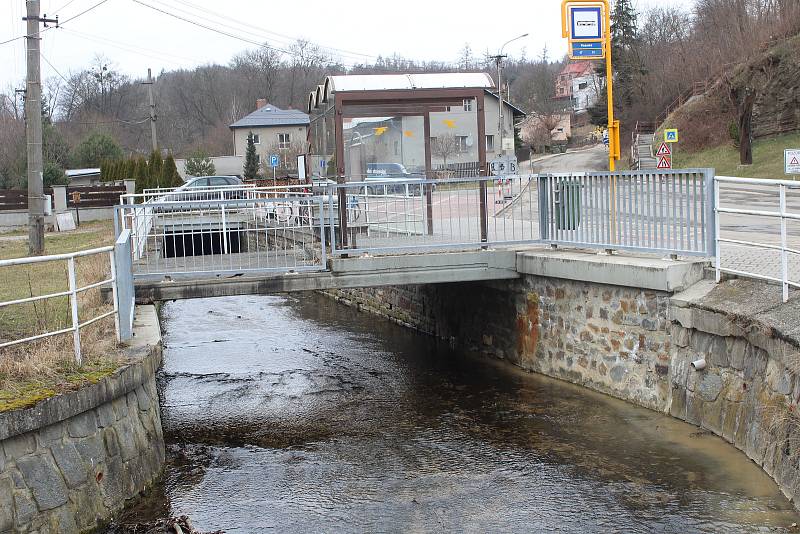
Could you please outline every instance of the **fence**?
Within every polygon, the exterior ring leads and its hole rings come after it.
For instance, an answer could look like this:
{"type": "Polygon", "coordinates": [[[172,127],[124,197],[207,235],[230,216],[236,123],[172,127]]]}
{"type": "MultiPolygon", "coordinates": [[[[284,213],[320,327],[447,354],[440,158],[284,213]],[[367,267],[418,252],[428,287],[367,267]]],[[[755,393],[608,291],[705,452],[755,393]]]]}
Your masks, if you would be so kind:
{"type": "Polygon", "coordinates": [[[713,222],[715,218],[713,191],[713,176],[709,170],[654,172],[633,172],[545,175],[539,178],[539,199],[541,203],[541,240],[551,244],[591,248],[617,249],[647,252],[709,256],[714,246],[713,222]]]}
{"type": "MultiPolygon", "coordinates": [[[[114,206],[126,191],[125,187],[110,186],[94,187],[67,187],[66,188],[67,208],[102,208],[114,206]],[[73,193],[80,193],[80,199],[78,203],[74,202],[73,193]]],[[[0,190],[0,211],[24,210],[28,209],[28,193],[26,189],[0,190]]],[[[54,188],[45,188],[43,194],[54,197],[54,188]]]]}
{"type": "MultiPolygon", "coordinates": [[[[82,364],[81,347],[81,329],[110,316],[114,316],[117,338],[121,340],[119,307],[115,250],[114,246],[108,246],[74,253],[35,257],[0,260],[0,269],[9,267],[26,266],[48,262],[66,261],[67,265],[67,274],[68,290],[7,301],[0,303],[0,309],[16,305],[41,302],[47,300],[68,297],[72,326],[14,340],[0,343],[0,349],[45,338],[72,333],[73,339],[75,359],[78,364],[82,364]],[[80,318],[78,297],[83,293],[107,285],[111,285],[113,297],[113,310],[98,315],[81,322],[80,318]],[[110,277],[106,279],[83,286],[78,286],[76,272],[76,259],[97,255],[108,255],[110,266],[110,277]]],[[[130,308],[131,304],[126,301],[125,308],[130,308]]]]}
{"type": "Polygon", "coordinates": [[[750,241],[742,236],[738,239],[722,237],[720,217],[716,219],[716,278],[719,283],[723,273],[781,283],[783,302],[788,301],[790,287],[800,288],[800,243],[797,237],[789,233],[788,222],[800,220],[800,210],[792,211],[789,207],[787,192],[800,192],[800,183],[791,181],[758,179],[716,176],[715,201],[718,214],[734,215],[737,219],[750,216],[750,221],[739,221],[737,225],[747,224],[758,228],[759,241],[750,241]],[[771,198],[771,204],[777,202],[777,209],[744,209],[740,207],[724,206],[721,201],[720,190],[723,184],[751,186],[746,192],[747,197],[753,198],[764,195],[765,191],[771,196],[777,193],[777,198],[771,198]],[[768,228],[763,225],[764,220],[777,222],[777,235],[770,239],[768,228]],[[724,249],[722,245],[727,245],[729,250],[724,249]]]}
{"type": "Polygon", "coordinates": [[[333,254],[376,253],[474,248],[534,242],[538,240],[538,206],[531,195],[525,196],[536,176],[514,176],[500,179],[482,177],[466,179],[352,182],[334,185],[335,193],[328,196],[329,225],[339,237],[332,240],[333,254]],[[345,205],[346,209],[340,211],[337,205],[345,205]]]}
{"type": "Polygon", "coordinates": [[[118,234],[124,231],[130,232],[132,268],[137,277],[200,274],[238,274],[250,272],[294,272],[324,269],[326,264],[326,234],[323,197],[275,191],[266,192],[248,189],[244,199],[232,191],[217,192],[217,199],[193,199],[212,194],[208,191],[191,191],[192,200],[168,200],[169,194],[154,197],[144,203],[117,205],[115,216],[118,234]]]}

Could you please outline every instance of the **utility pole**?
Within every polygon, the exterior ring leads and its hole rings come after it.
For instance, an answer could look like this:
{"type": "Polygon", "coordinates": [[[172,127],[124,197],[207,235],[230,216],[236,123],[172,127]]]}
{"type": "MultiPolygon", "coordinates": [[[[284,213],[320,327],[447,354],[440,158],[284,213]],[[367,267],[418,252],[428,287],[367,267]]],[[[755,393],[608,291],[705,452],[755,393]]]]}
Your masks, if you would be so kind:
{"type": "Polygon", "coordinates": [[[156,121],[157,119],[155,111],[155,105],[153,93],[153,82],[151,70],[149,67],[147,81],[142,83],[148,86],[150,116],[150,122],[152,146],[152,151],[157,151],[158,149],[156,126],[156,121]]]}
{"type": "Polygon", "coordinates": [[[491,57],[491,58],[495,59],[498,76],[498,86],[499,108],[499,118],[498,131],[499,131],[501,155],[505,155],[505,150],[503,141],[504,139],[504,128],[503,111],[504,105],[503,101],[502,70],[502,60],[506,58],[506,55],[499,54],[491,57]]]}
{"type": "Polygon", "coordinates": [[[40,0],[26,0],[26,17],[22,17],[27,23],[26,49],[27,67],[25,102],[27,157],[29,231],[29,255],[42,255],[44,251],[44,209],[41,97],[40,40],[40,23],[53,23],[58,24],[58,18],[50,19],[40,16],[40,0]]]}

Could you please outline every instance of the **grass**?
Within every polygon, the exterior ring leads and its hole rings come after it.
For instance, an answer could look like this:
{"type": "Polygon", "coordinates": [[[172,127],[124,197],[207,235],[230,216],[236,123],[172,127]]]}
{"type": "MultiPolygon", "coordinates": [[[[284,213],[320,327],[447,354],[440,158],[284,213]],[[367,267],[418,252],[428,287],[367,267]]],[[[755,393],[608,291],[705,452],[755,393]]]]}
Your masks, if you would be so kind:
{"type": "MultiPolygon", "coordinates": [[[[43,399],[96,381],[114,371],[120,364],[121,353],[116,345],[113,317],[109,317],[81,330],[83,365],[78,366],[75,360],[71,333],[19,345],[0,350],[0,412],[30,406],[43,399]]],[[[58,297],[41,301],[0,308],[0,341],[9,341],[70,327],[72,323],[68,297],[58,297]]],[[[65,260],[30,265],[0,268],[0,302],[65,291],[68,289],[67,266],[65,260]]],[[[75,232],[47,234],[45,241],[45,254],[54,254],[78,251],[113,244],[113,228],[110,222],[84,224],[75,232]]],[[[80,287],[109,278],[110,266],[108,256],[104,254],[76,259],[76,276],[80,287]]],[[[103,302],[99,287],[79,294],[79,320],[84,322],[111,309],[111,305],[103,302]]],[[[27,256],[27,240],[5,234],[0,237],[0,260],[27,256]]]]}
{"type": "Polygon", "coordinates": [[[717,175],[751,178],[786,179],[792,179],[792,177],[784,174],[784,149],[791,148],[800,148],[800,133],[792,133],[769,138],[755,140],[753,147],[753,166],[739,166],[739,150],[731,145],[722,146],[701,151],[693,154],[682,152],[678,142],[675,160],[676,168],[715,168],[717,175]]]}

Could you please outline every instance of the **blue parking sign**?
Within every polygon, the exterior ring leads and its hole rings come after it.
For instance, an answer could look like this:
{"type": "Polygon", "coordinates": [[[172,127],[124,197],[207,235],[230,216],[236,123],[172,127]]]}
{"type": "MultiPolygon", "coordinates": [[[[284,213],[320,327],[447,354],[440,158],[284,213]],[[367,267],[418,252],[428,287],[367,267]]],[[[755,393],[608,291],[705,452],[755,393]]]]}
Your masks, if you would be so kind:
{"type": "Polygon", "coordinates": [[[280,161],[280,159],[278,155],[271,155],[270,158],[270,166],[274,168],[279,167],[280,161]]]}

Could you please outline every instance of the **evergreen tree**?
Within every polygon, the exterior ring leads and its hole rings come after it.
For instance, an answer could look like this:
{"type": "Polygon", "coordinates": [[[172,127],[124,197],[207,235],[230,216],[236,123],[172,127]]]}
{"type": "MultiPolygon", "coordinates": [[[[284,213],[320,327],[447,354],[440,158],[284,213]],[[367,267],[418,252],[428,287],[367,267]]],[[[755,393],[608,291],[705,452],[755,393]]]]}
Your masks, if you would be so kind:
{"type": "Polygon", "coordinates": [[[637,78],[642,71],[642,63],[639,52],[641,42],[637,31],[638,15],[631,0],[616,0],[611,16],[612,20],[611,34],[612,38],[612,59],[615,78],[615,84],[624,104],[628,106],[632,104],[637,78]]]}
{"type": "Polygon", "coordinates": [[[100,163],[100,176],[101,182],[107,182],[111,180],[110,163],[107,159],[100,163]]]}
{"type": "Polygon", "coordinates": [[[209,156],[201,150],[197,150],[186,160],[185,171],[188,176],[198,177],[199,176],[212,176],[216,174],[216,170],[214,165],[209,156]]]}
{"type": "Polygon", "coordinates": [[[152,187],[162,187],[162,171],[163,161],[160,151],[154,150],[151,154],[148,163],[148,173],[152,187]]]}
{"type": "Polygon", "coordinates": [[[147,161],[142,157],[140,157],[135,160],[134,165],[135,172],[134,173],[134,177],[136,181],[136,189],[137,193],[145,192],[143,191],[152,187],[149,174],[147,161]]]}
{"type": "Polygon", "coordinates": [[[245,178],[249,180],[255,180],[257,177],[259,168],[257,155],[256,153],[256,149],[252,132],[250,132],[247,139],[247,143],[243,173],[245,178]]]}
{"type": "Polygon", "coordinates": [[[162,187],[177,187],[183,184],[183,181],[179,175],[173,155],[170,153],[164,161],[161,171],[162,171],[161,180],[162,187]]]}

